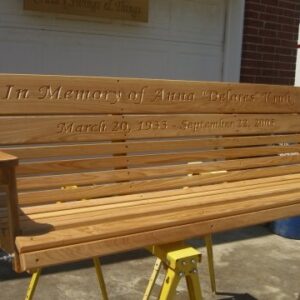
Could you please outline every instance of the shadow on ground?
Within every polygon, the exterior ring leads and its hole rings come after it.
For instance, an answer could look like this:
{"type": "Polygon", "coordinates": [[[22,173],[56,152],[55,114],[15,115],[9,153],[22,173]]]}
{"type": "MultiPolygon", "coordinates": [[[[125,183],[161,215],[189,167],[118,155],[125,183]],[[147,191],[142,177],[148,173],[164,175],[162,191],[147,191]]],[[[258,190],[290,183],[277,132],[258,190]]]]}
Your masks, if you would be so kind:
{"type": "Polygon", "coordinates": [[[258,299],[254,297],[247,293],[245,294],[230,293],[224,292],[217,292],[216,295],[221,296],[225,296],[217,299],[222,300],[258,300],[258,299]]]}

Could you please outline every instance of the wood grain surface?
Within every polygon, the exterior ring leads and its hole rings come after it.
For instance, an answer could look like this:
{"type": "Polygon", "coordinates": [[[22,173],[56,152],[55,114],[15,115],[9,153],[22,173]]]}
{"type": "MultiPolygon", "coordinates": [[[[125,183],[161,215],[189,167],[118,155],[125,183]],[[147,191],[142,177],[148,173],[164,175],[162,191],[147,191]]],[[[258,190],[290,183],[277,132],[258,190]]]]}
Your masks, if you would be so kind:
{"type": "MultiPolygon", "coordinates": [[[[126,251],[143,247],[153,244],[169,243],[211,233],[220,232],[231,229],[238,228],[261,223],[284,217],[289,217],[300,213],[300,203],[293,205],[285,205],[279,208],[268,208],[248,213],[232,215],[229,217],[225,217],[181,225],[165,228],[126,235],[122,235],[104,239],[97,240],[90,242],[59,247],[25,253],[20,256],[22,271],[38,267],[44,267],[73,261],[77,261],[91,257],[100,256],[126,251]]],[[[19,246],[19,239],[25,238],[17,237],[17,243],[19,246]]]]}
{"type": "Polygon", "coordinates": [[[163,112],[172,113],[292,113],[300,112],[300,104],[299,99],[300,87],[248,84],[209,82],[197,82],[187,81],[120,78],[60,76],[0,74],[0,114],[4,115],[11,114],[22,114],[72,114],[117,113],[159,113],[163,112]]]}
{"type": "Polygon", "coordinates": [[[0,145],[13,144],[26,144],[41,143],[90,141],[113,140],[120,140],[144,138],[189,137],[216,135],[222,135],[226,136],[233,135],[245,135],[285,133],[296,133],[300,132],[300,116],[293,114],[263,114],[259,115],[253,114],[211,114],[169,115],[132,115],[113,116],[109,115],[97,116],[38,116],[16,117],[0,117],[0,145]]]}
{"type": "Polygon", "coordinates": [[[228,137],[221,136],[195,138],[189,139],[185,138],[183,143],[182,139],[154,140],[149,141],[143,140],[118,142],[110,143],[112,142],[87,143],[48,145],[19,145],[16,147],[6,147],[2,150],[12,155],[16,156],[20,159],[34,159],[58,157],[80,157],[85,156],[115,154],[145,152],[156,152],[175,151],[192,150],[204,148],[206,149],[222,147],[226,148],[230,148],[248,146],[258,146],[274,144],[279,144],[286,145],[298,143],[300,142],[300,134],[273,135],[246,136],[228,137]]]}
{"type": "Polygon", "coordinates": [[[151,244],[172,242],[197,236],[264,222],[300,213],[300,89],[295,87],[225,83],[116,78],[0,74],[0,245],[15,253],[15,270],[20,271],[143,247],[151,244]]]}

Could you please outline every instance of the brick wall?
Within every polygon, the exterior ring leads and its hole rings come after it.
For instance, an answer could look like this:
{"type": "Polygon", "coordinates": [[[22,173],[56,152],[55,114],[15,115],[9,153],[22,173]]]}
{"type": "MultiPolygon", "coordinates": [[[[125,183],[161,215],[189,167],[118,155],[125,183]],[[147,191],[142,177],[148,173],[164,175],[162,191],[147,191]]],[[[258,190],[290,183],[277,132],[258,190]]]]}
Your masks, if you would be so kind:
{"type": "Polygon", "coordinates": [[[246,0],[244,30],[244,36],[242,56],[241,77],[241,82],[267,83],[274,84],[283,84],[294,85],[298,35],[298,31],[300,12],[300,0],[246,0]]]}

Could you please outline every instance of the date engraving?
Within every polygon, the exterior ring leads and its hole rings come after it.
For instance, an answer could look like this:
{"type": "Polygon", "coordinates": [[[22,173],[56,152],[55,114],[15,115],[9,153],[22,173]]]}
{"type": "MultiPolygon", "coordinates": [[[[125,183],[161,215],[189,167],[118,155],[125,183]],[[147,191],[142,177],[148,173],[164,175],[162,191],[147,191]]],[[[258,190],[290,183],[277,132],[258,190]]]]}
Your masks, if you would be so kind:
{"type": "Polygon", "coordinates": [[[90,119],[85,122],[82,118],[69,122],[63,121],[56,124],[56,133],[60,135],[72,135],[76,134],[81,135],[87,134],[96,135],[101,134],[113,138],[118,136],[125,137],[146,137],[198,135],[207,134],[217,135],[230,134],[265,132],[273,131],[277,129],[282,125],[281,121],[274,118],[262,117],[264,118],[256,118],[249,115],[234,115],[231,117],[224,115],[221,118],[217,117],[209,118],[205,116],[199,118],[191,117],[170,117],[164,116],[158,117],[154,117],[150,119],[146,118],[141,120],[137,117],[133,116],[123,117],[104,117],[98,121],[96,117],[90,119]]]}
{"type": "Polygon", "coordinates": [[[248,119],[238,119],[237,122],[237,127],[240,128],[246,128],[250,127],[250,124],[248,119]]]}
{"type": "Polygon", "coordinates": [[[244,119],[230,120],[226,120],[222,119],[218,120],[200,121],[193,121],[183,120],[180,125],[179,128],[183,130],[186,130],[195,132],[208,130],[229,129],[250,129],[248,130],[255,129],[265,129],[272,128],[276,126],[276,119],[254,119],[242,118],[244,119]]]}
{"type": "Polygon", "coordinates": [[[138,125],[138,129],[136,130],[140,131],[159,130],[164,130],[168,128],[168,122],[165,120],[161,120],[163,121],[140,121],[138,125]]]}
{"type": "Polygon", "coordinates": [[[98,133],[106,132],[107,126],[105,121],[100,121],[99,123],[89,124],[77,124],[73,122],[64,122],[57,124],[57,129],[56,133],[59,134],[63,134],[63,135],[76,133],[79,134],[98,133]]]}
{"type": "Polygon", "coordinates": [[[129,133],[131,130],[130,124],[128,122],[124,121],[114,121],[112,127],[112,131],[117,132],[122,132],[129,133]]]}
{"type": "Polygon", "coordinates": [[[250,127],[259,128],[271,128],[275,127],[276,123],[275,119],[256,119],[252,120],[246,119],[238,119],[237,122],[237,127],[240,128],[252,128],[250,127]]]}
{"type": "Polygon", "coordinates": [[[183,120],[180,125],[179,128],[183,130],[190,130],[194,132],[199,131],[200,131],[203,129],[212,129],[229,128],[233,128],[234,126],[234,121],[228,121],[221,119],[221,120],[201,121],[193,121],[183,120]]]}
{"type": "Polygon", "coordinates": [[[275,119],[255,119],[255,125],[253,126],[261,128],[266,128],[271,127],[269,128],[275,127],[276,123],[275,119]]]}

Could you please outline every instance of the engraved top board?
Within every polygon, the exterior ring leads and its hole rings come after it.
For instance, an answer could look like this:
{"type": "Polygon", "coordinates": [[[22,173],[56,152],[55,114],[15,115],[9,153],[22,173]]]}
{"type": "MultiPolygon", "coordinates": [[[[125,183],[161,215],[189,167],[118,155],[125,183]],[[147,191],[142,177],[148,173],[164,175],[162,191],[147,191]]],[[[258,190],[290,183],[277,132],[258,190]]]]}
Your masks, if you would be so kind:
{"type": "Polygon", "coordinates": [[[154,113],[290,113],[300,113],[300,88],[298,87],[211,82],[204,82],[118,78],[90,77],[64,76],[20,75],[0,74],[0,115],[14,114],[12,115],[37,114],[83,114],[100,114],[104,113],[119,114],[125,113],[129,114],[154,113]]]}

